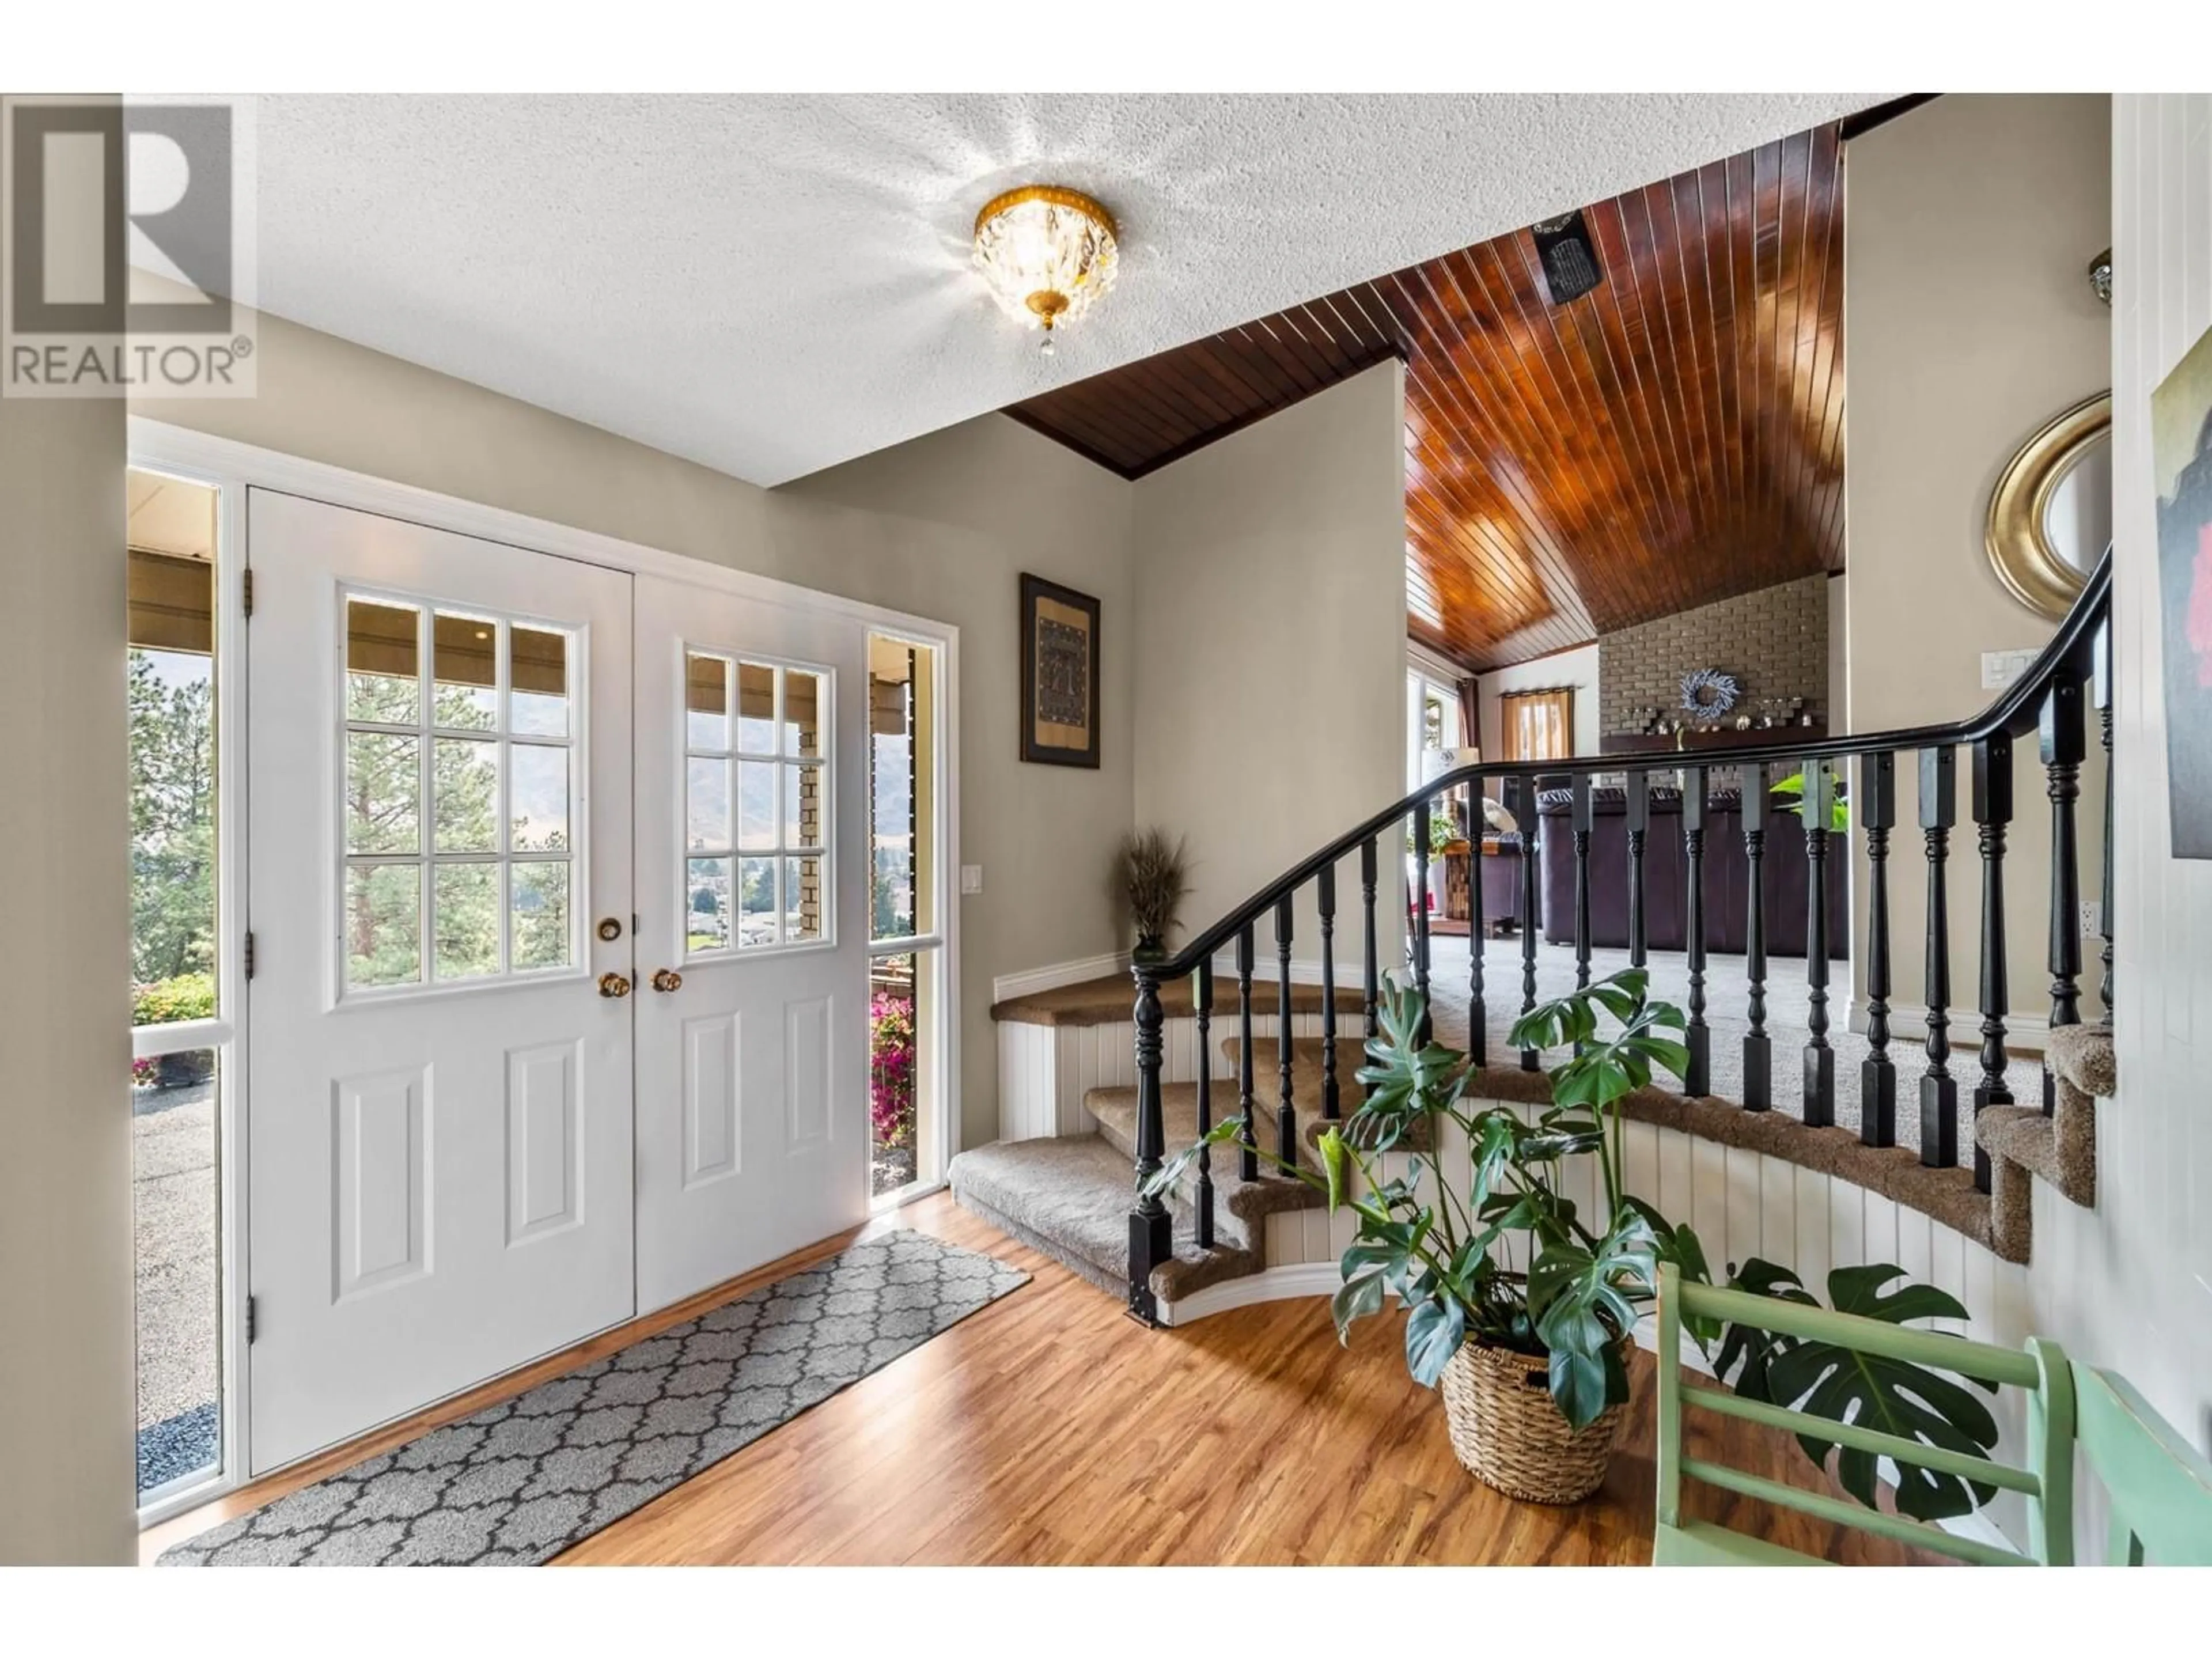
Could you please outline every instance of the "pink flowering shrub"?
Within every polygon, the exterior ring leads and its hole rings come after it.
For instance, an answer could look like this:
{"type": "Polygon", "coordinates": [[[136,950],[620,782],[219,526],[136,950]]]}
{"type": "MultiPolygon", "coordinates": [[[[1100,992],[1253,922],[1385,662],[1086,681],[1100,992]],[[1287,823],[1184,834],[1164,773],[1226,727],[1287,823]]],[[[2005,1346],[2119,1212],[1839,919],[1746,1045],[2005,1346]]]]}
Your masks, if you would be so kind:
{"type": "Polygon", "coordinates": [[[875,1139],[881,1146],[902,1146],[911,1142],[915,1127],[914,1002],[911,995],[879,989],[871,996],[871,1112],[875,1139]]]}

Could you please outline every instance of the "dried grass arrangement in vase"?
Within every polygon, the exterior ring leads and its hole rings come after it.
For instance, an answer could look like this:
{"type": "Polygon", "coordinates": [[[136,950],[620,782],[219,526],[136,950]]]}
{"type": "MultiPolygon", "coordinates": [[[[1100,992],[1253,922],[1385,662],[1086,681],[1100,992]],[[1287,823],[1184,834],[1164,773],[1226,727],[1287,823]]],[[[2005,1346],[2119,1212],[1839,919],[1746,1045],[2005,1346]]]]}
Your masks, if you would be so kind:
{"type": "Polygon", "coordinates": [[[1135,933],[1135,950],[1141,955],[1164,951],[1170,933],[1177,922],[1182,904],[1191,890],[1184,839],[1170,839],[1164,830],[1151,828],[1126,835],[1116,852],[1114,890],[1127,908],[1135,933]]]}

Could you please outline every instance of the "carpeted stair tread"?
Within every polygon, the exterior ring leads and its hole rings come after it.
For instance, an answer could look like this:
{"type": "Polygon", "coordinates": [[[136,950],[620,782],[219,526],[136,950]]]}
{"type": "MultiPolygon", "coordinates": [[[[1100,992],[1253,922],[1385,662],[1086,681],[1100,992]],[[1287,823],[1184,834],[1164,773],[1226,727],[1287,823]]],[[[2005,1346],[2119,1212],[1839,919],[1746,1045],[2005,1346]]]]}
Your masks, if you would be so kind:
{"type": "MultiPolygon", "coordinates": [[[[1126,1294],[1128,1257],[1128,1218],[1133,1200],[1133,1160],[1099,1135],[992,1143],[957,1155],[947,1170],[956,1202],[1119,1298],[1126,1294]]],[[[1175,1256],[1154,1269],[1152,1288],[1162,1302],[1176,1302],[1207,1285],[1259,1273],[1264,1262],[1235,1218],[1217,1212],[1217,1243],[1210,1251],[1199,1249],[1189,1206],[1171,1196],[1175,1256]]]]}
{"type": "MultiPolygon", "coordinates": [[[[1239,1232],[1238,1243],[1263,1242],[1263,1218],[1269,1213],[1320,1207],[1326,1202],[1323,1194],[1262,1164],[1260,1178],[1249,1182],[1239,1178],[1237,1148],[1224,1144],[1215,1147],[1209,1164],[1216,1195],[1218,1235],[1239,1232]]],[[[1138,1091],[1132,1086],[1112,1086],[1086,1091],[1084,1105],[1107,1139],[1133,1169],[1138,1091]]],[[[1171,1158],[1198,1139],[1195,1083],[1163,1085],[1162,1111],[1166,1154],[1171,1158]]],[[[1186,1169],[1177,1181],[1176,1195],[1185,1204],[1196,1205],[1198,1173],[1195,1164],[1186,1169]]],[[[1218,1122],[1224,1099],[1234,1104],[1234,1087],[1214,1082],[1213,1107],[1218,1122]]],[[[1258,1131],[1273,1146],[1272,1113],[1262,1108],[1258,1131]]],[[[1302,1140],[1303,1163],[1320,1171],[1318,1154],[1302,1140]]]]}
{"type": "MultiPolygon", "coordinates": [[[[1323,1039],[1297,1036],[1292,1042],[1292,1097],[1300,1119],[1322,1118],[1324,1080],[1323,1039]]],[[[1366,1097],[1355,1074],[1365,1062],[1362,1043],[1356,1036],[1340,1037],[1337,1046],[1336,1069],[1340,1115],[1348,1115],[1366,1097]]],[[[1270,1111],[1279,1097],[1279,1053],[1274,1038],[1261,1036],[1255,1039],[1254,1088],[1255,1100],[1270,1111]]],[[[1220,1046],[1232,1079],[1237,1073],[1242,1040],[1234,1036],[1223,1039],[1220,1046]]],[[[1233,1107],[1236,1097],[1233,1083],[1230,1097],[1233,1107]]]]}

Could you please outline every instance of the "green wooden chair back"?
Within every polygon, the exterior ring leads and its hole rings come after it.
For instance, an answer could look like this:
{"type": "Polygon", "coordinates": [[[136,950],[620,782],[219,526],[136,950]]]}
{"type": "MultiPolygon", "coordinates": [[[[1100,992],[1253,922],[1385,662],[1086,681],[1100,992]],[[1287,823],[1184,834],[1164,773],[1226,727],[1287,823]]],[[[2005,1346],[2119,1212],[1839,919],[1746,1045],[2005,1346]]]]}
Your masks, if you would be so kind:
{"type": "Polygon", "coordinates": [[[2076,1399],[2076,1436],[2084,1464],[2105,1490],[2111,1513],[2106,1563],[2115,1565],[2212,1565],[2212,1463],[2185,1443],[2124,1380],[2113,1374],[2076,1364],[2074,1369],[2076,1399]]]}
{"type": "Polygon", "coordinates": [[[1656,1565],[1804,1564],[1814,1560],[1718,1524],[1682,1518],[1681,1484],[1692,1479],[1855,1530],[1977,1565],[2071,1564],[2073,1370],[2056,1345],[2037,1340],[2021,1352],[1719,1287],[1684,1284],[1672,1266],[1662,1266],[1659,1319],[1658,1486],[1654,1557],[1656,1565]],[[1685,1382],[1678,1359],[1683,1317],[1704,1316],[1974,1377],[2027,1391],[2028,1398],[2027,1468],[2019,1468],[1740,1396],[1723,1388],[1685,1382]],[[1948,1474],[2022,1494],[2028,1511],[2030,1549],[2023,1553],[1863,1506],[1849,1499],[1796,1487],[1686,1453],[1682,1412],[1690,1404],[1725,1416],[1862,1449],[1897,1462],[1948,1474]]]}

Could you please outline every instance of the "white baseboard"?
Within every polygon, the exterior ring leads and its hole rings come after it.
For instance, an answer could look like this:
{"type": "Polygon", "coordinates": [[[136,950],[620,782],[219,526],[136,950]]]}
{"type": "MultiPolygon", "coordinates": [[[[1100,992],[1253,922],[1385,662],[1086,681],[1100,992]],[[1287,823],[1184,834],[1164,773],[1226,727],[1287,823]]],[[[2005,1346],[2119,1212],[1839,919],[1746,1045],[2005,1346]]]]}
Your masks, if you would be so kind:
{"type": "Polygon", "coordinates": [[[1170,1326],[1184,1326],[1207,1316],[1238,1308],[1278,1300],[1330,1297],[1340,1283],[1338,1263],[1333,1261],[1292,1264],[1268,1268],[1259,1273],[1206,1287],[1177,1302],[1160,1305],[1161,1323],[1170,1326]]]}
{"type": "MultiPolygon", "coordinates": [[[[1963,1008],[1954,1011],[1948,1033],[1954,1060],[1954,1073],[1964,1077],[1966,1073],[1956,1061],[1961,1055],[1970,1060],[1980,1047],[1980,1014],[1977,1009],[1963,1008]]],[[[2047,1048],[2050,1028],[2046,1016],[2008,1013],[2005,1018],[2007,1047],[2041,1052],[2047,1048]]],[[[1927,1034],[1924,1009],[1893,1010],[1890,1017],[1891,1037],[1916,1045],[1924,1041],[1927,1034]]],[[[1853,1009],[1848,1029],[1863,1036],[1867,1022],[1863,1006],[1853,1009]]]]}
{"type": "Polygon", "coordinates": [[[992,983],[994,1003],[1101,978],[1127,974],[1131,962],[1127,952],[1116,952],[1058,963],[996,977],[992,983]]]}

